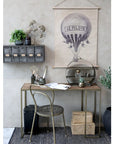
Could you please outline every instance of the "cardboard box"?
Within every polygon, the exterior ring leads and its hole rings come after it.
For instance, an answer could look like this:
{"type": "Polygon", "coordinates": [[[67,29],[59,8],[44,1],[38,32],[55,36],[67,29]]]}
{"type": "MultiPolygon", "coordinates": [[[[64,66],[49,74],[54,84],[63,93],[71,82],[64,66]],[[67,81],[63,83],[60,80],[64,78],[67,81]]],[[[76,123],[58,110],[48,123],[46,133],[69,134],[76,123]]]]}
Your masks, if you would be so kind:
{"type": "MultiPolygon", "coordinates": [[[[73,124],[78,123],[85,123],[85,113],[84,111],[79,111],[81,112],[72,112],[72,123],[75,123],[73,124]]],[[[93,114],[91,112],[87,112],[86,115],[87,113],[86,118],[86,122],[89,123],[93,122],[93,114]]]]}
{"type": "MultiPolygon", "coordinates": [[[[84,135],[85,133],[85,123],[75,123],[75,124],[71,122],[71,125],[72,135],[84,135]]],[[[86,134],[89,135],[94,135],[95,133],[95,123],[87,123],[86,126],[86,134]]]]}

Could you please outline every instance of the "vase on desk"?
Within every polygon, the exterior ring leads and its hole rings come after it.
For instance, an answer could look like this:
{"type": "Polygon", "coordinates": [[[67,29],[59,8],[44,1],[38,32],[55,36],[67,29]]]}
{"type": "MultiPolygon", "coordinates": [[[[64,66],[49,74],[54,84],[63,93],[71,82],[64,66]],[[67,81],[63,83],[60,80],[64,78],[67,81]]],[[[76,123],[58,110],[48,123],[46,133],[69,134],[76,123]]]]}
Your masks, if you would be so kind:
{"type": "Polygon", "coordinates": [[[84,87],[84,83],[80,82],[79,83],[79,87],[84,87]]]}
{"type": "Polygon", "coordinates": [[[39,83],[39,85],[44,85],[46,83],[45,78],[40,77],[38,81],[39,83]]]}
{"type": "Polygon", "coordinates": [[[79,80],[79,87],[84,87],[84,81],[83,77],[80,77],[79,80]]]}
{"type": "Polygon", "coordinates": [[[31,84],[34,84],[35,80],[35,78],[34,71],[31,77],[31,84]]]}

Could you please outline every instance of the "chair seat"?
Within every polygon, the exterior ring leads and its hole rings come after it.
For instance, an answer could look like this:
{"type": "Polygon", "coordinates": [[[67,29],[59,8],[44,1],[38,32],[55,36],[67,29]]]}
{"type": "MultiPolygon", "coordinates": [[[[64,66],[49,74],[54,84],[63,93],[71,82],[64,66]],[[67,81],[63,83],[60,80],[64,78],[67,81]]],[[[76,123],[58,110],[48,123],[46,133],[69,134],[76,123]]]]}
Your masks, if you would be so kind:
{"type": "MultiPolygon", "coordinates": [[[[42,106],[38,108],[37,113],[39,115],[46,117],[51,117],[51,112],[50,105],[44,105],[46,106],[42,106]]],[[[63,114],[64,110],[65,109],[61,106],[57,105],[53,105],[53,115],[56,116],[62,114],[63,114]]]]}

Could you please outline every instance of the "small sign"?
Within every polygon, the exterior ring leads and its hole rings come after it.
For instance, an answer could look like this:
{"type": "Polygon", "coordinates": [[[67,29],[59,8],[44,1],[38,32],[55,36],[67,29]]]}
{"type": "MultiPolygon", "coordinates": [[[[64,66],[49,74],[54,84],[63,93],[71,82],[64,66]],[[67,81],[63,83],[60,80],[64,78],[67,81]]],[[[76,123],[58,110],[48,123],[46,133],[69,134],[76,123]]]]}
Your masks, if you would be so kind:
{"type": "Polygon", "coordinates": [[[25,54],[21,54],[22,57],[25,57],[25,54]]]}
{"type": "Polygon", "coordinates": [[[4,56],[8,57],[11,55],[7,54],[4,56]]]}
{"type": "Polygon", "coordinates": [[[37,56],[40,57],[41,55],[41,53],[38,53],[37,56]]]}
{"type": "Polygon", "coordinates": [[[19,55],[17,54],[12,55],[15,57],[16,57],[19,55]]]}
{"type": "Polygon", "coordinates": [[[33,57],[33,54],[29,54],[30,57],[33,57]]]}

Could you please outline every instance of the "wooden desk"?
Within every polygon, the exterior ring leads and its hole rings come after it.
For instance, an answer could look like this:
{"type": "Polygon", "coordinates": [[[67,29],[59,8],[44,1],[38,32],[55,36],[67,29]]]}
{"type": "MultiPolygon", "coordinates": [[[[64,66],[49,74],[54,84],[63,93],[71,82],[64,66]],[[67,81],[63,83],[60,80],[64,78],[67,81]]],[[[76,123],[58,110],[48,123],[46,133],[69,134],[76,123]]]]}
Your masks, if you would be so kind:
{"type": "MultiPolygon", "coordinates": [[[[67,90],[61,90],[64,91],[81,91],[81,111],[85,110],[83,111],[85,111],[85,135],[87,138],[86,131],[86,123],[87,107],[87,91],[94,91],[94,119],[96,123],[96,91],[100,91],[99,102],[99,138],[100,136],[101,119],[101,88],[99,86],[95,85],[93,86],[88,86],[81,88],[77,86],[70,86],[72,87],[67,90]],[[83,104],[84,91],[85,93],[85,108],[84,110],[83,108],[84,102],[83,104]]],[[[30,85],[31,85],[30,83],[26,83],[22,86],[21,91],[21,136],[22,138],[24,134],[23,129],[23,113],[22,115],[23,107],[23,91],[24,93],[24,97],[25,97],[24,101],[26,102],[24,104],[26,107],[27,103],[27,91],[31,90],[30,89],[30,85]]],[[[58,89],[52,89],[43,85],[39,86],[33,85],[31,87],[32,90],[36,90],[49,91],[56,90],[57,92],[57,90],[61,91],[58,89]]]]}

